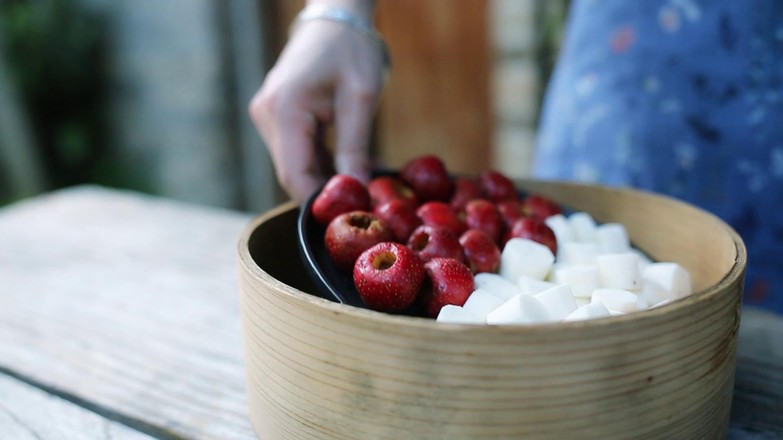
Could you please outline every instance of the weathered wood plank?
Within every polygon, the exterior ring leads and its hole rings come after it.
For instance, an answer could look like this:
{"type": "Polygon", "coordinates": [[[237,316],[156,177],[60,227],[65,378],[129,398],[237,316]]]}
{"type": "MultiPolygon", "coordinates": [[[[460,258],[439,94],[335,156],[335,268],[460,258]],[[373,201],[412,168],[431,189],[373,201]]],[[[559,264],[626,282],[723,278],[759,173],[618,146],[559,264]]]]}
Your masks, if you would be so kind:
{"type": "Polygon", "coordinates": [[[738,355],[731,423],[734,431],[746,433],[747,437],[735,437],[739,439],[763,439],[772,438],[783,439],[783,317],[761,310],[745,306],[742,313],[739,337],[738,355]],[[760,435],[769,435],[772,437],[764,437],[760,435]]]}
{"type": "Polygon", "coordinates": [[[236,240],[250,217],[241,214],[83,186],[13,205],[0,214],[0,366],[29,378],[122,414],[160,427],[175,435],[211,439],[252,438],[252,430],[247,420],[235,260],[236,240]]]}
{"type": "Polygon", "coordinates": [[[82,440],[94,439],[133,440],[141,440],[154,438],[119,423],[115,422],[67,401],[9,377],[0,375],[0,438],[19,440],[57,440],[61,439],[82,440]]]}

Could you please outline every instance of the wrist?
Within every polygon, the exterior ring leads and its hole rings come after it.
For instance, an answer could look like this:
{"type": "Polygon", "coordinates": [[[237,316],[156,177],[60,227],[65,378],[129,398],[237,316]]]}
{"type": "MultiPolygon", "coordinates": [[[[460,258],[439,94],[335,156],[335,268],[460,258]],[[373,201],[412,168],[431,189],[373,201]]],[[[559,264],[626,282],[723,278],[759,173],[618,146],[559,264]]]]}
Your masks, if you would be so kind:
{"type": "Polygon", "coordinates": [[[348,10],[367,22],[367,23],[372,25],[376,0],[307,0],[307,6],[315,4],[322,4],[326,6],[348,10]]]}
{"type": "Polygon", "coordinates": [[[290,32],[292,36],[302,24],[316,20],[325,20],[338,23],[365,37],[367,41],[375,47],[380,55],[384,71],[384,79],[388,75],[391,65],[391,57],[386,43],[374,27],[371,20],[367,20],[353,10],[345,7],[349,3],[365,5],[371,10],[374,5],[374,1],[366,0],[310,0],[302,11],[297,15],[291,27],[290,32]]]}

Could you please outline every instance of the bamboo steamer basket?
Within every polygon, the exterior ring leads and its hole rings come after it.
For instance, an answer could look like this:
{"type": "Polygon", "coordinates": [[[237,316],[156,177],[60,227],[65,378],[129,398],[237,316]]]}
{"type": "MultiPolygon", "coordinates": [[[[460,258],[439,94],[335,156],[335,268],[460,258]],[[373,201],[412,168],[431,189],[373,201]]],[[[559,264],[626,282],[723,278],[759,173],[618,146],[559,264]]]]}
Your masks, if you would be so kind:
{"type": "Polygon", "coordinates": [[[623,222],[634,244],[656,260],[680,262],[691,274],[695,294],[667,305],[642,312],[598,320],[526,326],[487,326],[444,324],[422,318],[395,316],[338,304],[307,293],[314,291],[298,254],[295,224],[298,209],[290,202],[260,216],[248,228],[239,241],[241,306],[250,418],[259,439],[578,439],[666,439],[721,438],[726,436],[733,388],[736,350],[746,253],[740,237],[717,217],[680,201],[641,191],[559,182],[519,181],[520,189],[543,194],[574,210],[590,212],[598,222],[623,222]]]}

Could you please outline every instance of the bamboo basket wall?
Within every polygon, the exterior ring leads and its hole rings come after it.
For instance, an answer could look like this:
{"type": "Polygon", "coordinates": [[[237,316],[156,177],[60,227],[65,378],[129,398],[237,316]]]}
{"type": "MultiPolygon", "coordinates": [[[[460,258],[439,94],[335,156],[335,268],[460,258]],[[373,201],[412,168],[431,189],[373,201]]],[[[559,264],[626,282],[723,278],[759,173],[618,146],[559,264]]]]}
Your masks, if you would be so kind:
{"type": "Polygon", "coordinates": [[[690,271],[696,293],[668,305],[643,312],[590,321],[527,326],[480,326],[440,324],[426,319],[390,315],[336,304],[306,293],[312,289],[298,254],[295,235],[296,207],[288,203],[261,216],[249,226],[239,243],[240,286],[250,417],[259,439],[498,439],[511,438],[680,439],[725,437],[729,419],[746,252],[740,237],[717,217],[676,200],[638,191],[566,183],[521,181],[520,188],[549,196],[574,210],[590,212],[598,221],[624,223],[634,244],[659,261],[678,261],[690,271]]]}

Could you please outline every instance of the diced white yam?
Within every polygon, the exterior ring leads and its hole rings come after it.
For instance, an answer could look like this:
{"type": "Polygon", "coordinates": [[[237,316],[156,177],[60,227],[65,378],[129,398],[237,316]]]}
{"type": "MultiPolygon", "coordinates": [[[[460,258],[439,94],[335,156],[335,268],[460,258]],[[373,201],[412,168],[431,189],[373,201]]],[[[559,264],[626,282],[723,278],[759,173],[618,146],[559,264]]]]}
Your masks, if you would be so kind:
{"type": "Polygon", "coordinates": [[[485,323],[487,314],[502,304],[504,301],[487,290],[481,288],[474,291],[468,298],[462,307],[466,311],[474,315],[481,317],[485,323]]]}
{"type": "Polygon", "coordinates": [[[570,286],[574,296],[577,297],[589,298],[594,290],[599,287],[599,276],[597,267],[588,265],[576,265],[572,266],[565,266],[557,268],[554,272],[553,281],[557,284],[566,284],[570,286]]]}
{"type": "Polygon", "coordinates": [[[517,286],[522,293],[530,295],[534,295],[541,292],[556,286],[557,284],[546,281],[539,280],[528,276],[522,275],[517,280],[517,286]]]}
{"type": "Polygon", "coordinates": [[[617,223],[608,223],[598,226],[597,226],[595,234],[596,241],[601,253],[617,253],[630,251],[630,244],[628,234],[624,225],[617,223]]]}
{"type": "Polygon", "coordinates": [[[578,307],[581,307],[590,303],[591,302],[591,298],[589,297],[574,297],[576,303],[578,307]]]}
{"type": "Polygon", "coordinates": [[[671,303],[671,300],[664,300],[662,301],[650,306],[649,308],[655,308],[660,307],[667,304],[671,303]]]}
{"type": "Polygon", "coordinates": [[[571,229],[572,235],[575,241],[593,243],[595,242],[596,226],[594,219],[588,214],[584,212],[578,212],[570,215],[568,219],[571,229]]]}
{"type": "Polygon", "coordinates": [[[436,320],[438,322],[444,323],[465,324],[483,324],[487,322],[484,319],[467,311],[462,307],[454,305],[444,305],[441,309],[436,320]]]}
{"type": "Polygon", "coordinates": [[[550,322],[551,320],[545,307],[539,300],[532,296],[521,293],[501,305],[487,315],[487,323],[492,325],[505,324],[529,324],[550,322]]]}
{"type": "Polygon", "coordinates": [[[591,265],[596,264],[596,258],[599,253],[599,247],[594,243],[572,242],[567,242],[562,244],[558,244],[558,249],[557,260],[558,264],[566,265],[570,264],[583,265],[591,265]]]}
{"type": "Polygon", "coordinates": [[[566,285],[557,285],[534,296],[543,304],[552,320],[562,320],[578,308],[570,287],[566,285]]]}
{"type": "Polygon", "coordinates": [[[546,278],[554,262],[554,255],[548,247],[528,239],[517,238],[513,238],[506,243],[501,254],[501,261],[499,270],[499,274],[503,277],[512,282],[516,282],[519,277],[523,275],[542,280],[546,278]]]}
{"type": "Polygon", "coordinates": [[[640,250],[635,248],[631,248],[631,252],[636,253],[639,258],[638,263],[639,273],[642,274],[645,268],[649,265],[653,263],[653,262],[645,253],[640,250]]]}
{"type": "Polygon", "coordinates": [[[599,286],[607,288],[613,288],[631,290],[640,290],[642,286],[638,265],[639,258],[637,254],[629,252],[619,253],[600,255],[596,258],[596,262],[599,274],[599,286]]]}
{"type": "Polygon", "coordinates": [[[673,294],[675,299],[681,298],[688,295],[692,292],[691,279],[689,274],[686,269],[677,263],[669,262],[661,262],[648,265],[644,270],[642,274],[644,281],[652,281],[656,283],[673,294]]]}
{"type": "Polygon", "coordinates": [[[674,293],[666,289],[656,282],[651,280],[644,280],[641,295],[649,305],[658,304],[664,301],[671,301],[676,299],[674,293]]]}
{"type": "Polygon", "coordinates": [[[594,319],[612,316],[610,311],[601,303],[593,303],[591,302],[580,307],[565,318],[564,321],[572,321],[594,319]]]}
{"type": "Polygon", "coordinates": [[[520,291],[515,284],[503,277],[497,274],[485,272],[477,274],[474,277],[475,288],[487,290],[488,292],[504,301],[509,299],[520,293],[520,291]]]}
{"type": "Polygon", "coordinates": [[[552,216],[551,216],[544,220],[545,224],[554,232],[559,249],[562,244],[570,242],[574,240],[570,224],[567,218],[561,214],[557,214],[552,216]]]}
{"type": "Polygon", "coordinates": [[[612,312],[628,313],[646,309],[647,305],[646,301],[641,297],[634,293],[626,290],[618,289],[613,289],[601,288],[594,291],[591,298],[591,303],[601,303],[612,312]]]}

